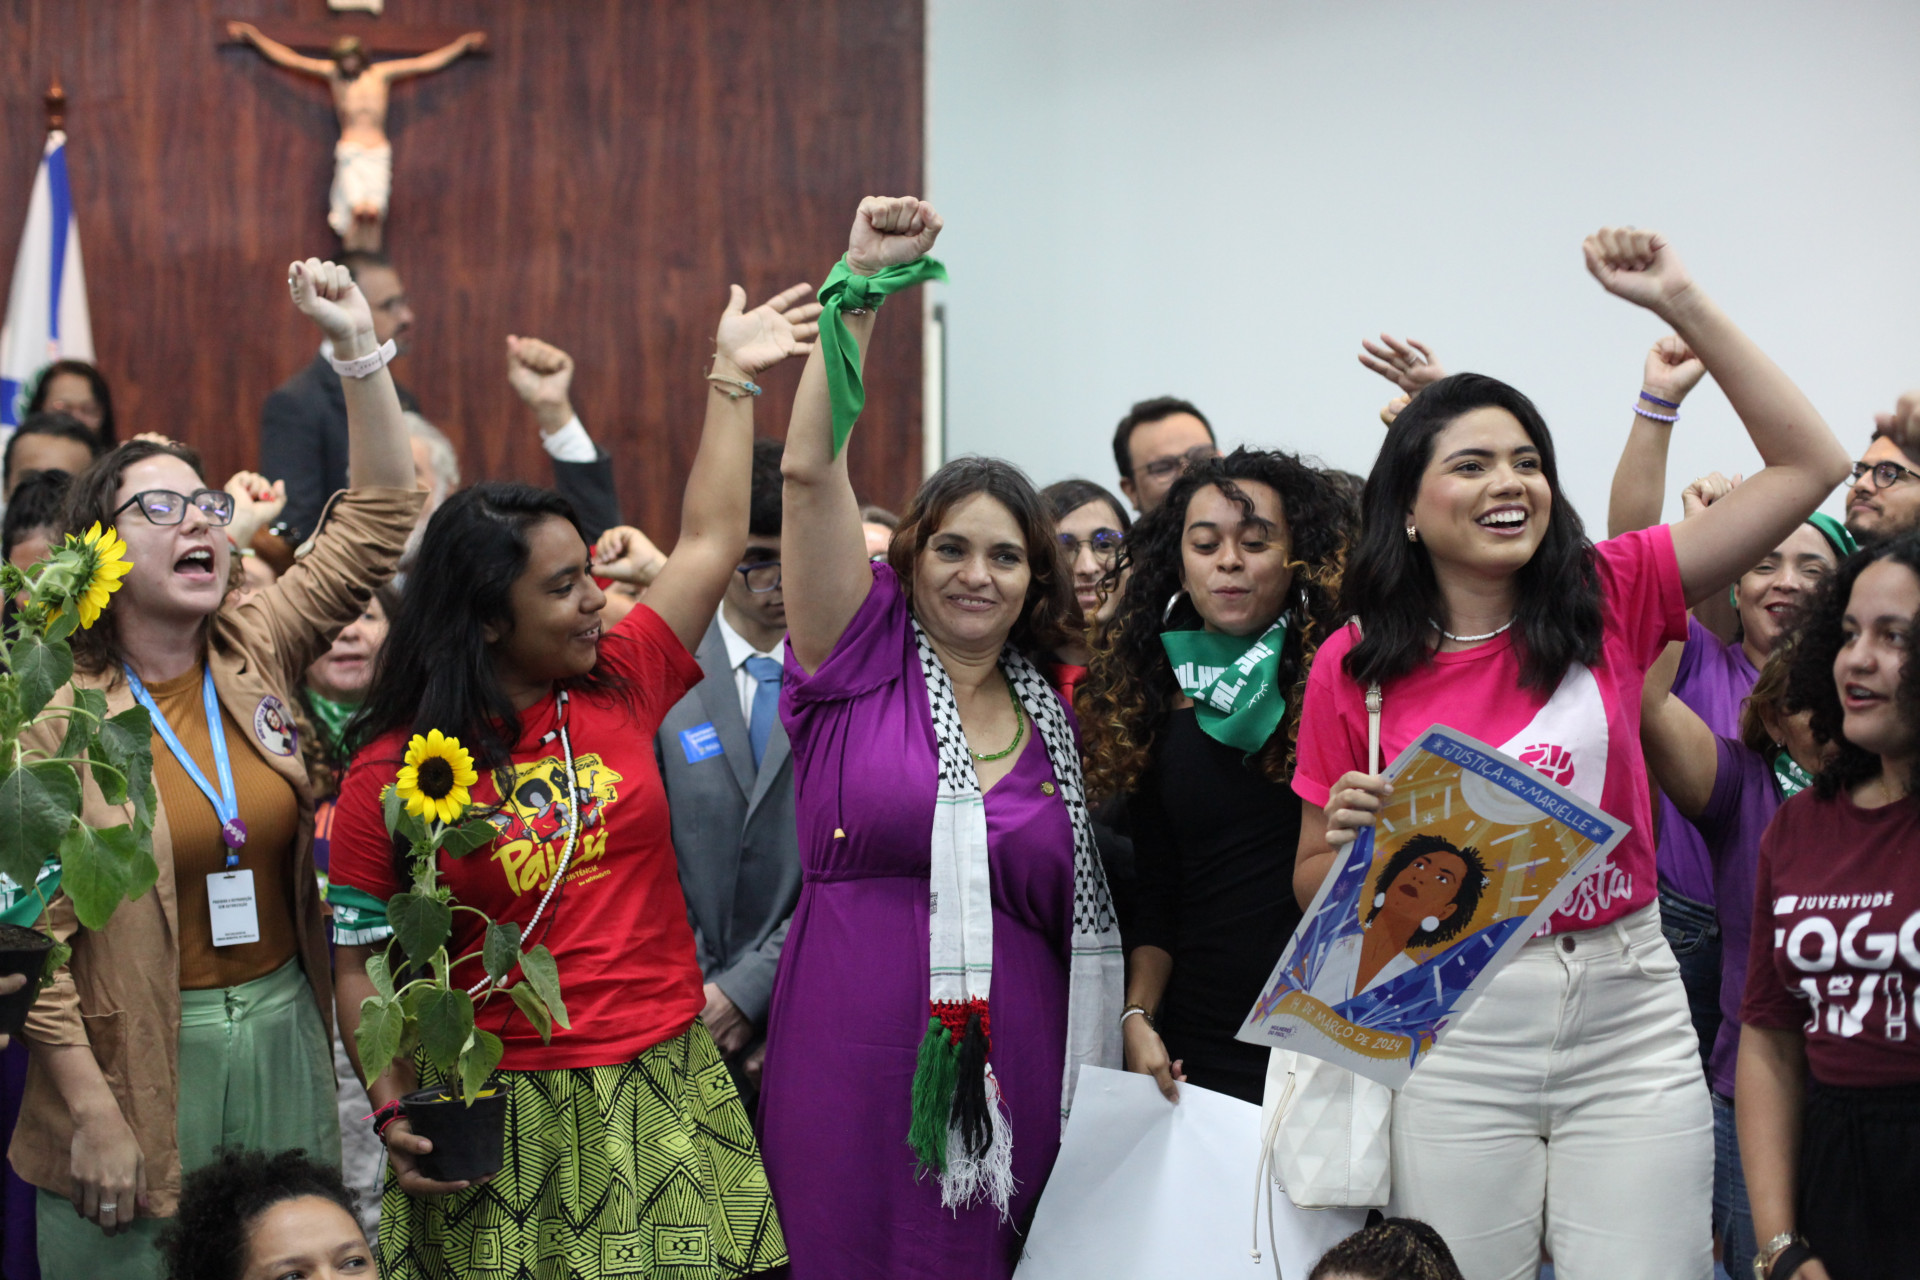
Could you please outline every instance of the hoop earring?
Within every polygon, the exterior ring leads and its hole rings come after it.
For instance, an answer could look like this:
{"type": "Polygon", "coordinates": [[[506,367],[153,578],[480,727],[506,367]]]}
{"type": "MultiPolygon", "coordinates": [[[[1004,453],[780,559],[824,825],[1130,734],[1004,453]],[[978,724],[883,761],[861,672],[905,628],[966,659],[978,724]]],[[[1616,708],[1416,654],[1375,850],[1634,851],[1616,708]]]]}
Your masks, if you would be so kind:
{"type": "Polygon", "coordinates": [[[1174,610],[1182,598],[1188,594],[1185,588],[1180,588],[1170,597],[1163,611],[1162,622],[1163,627],[1168,623],[1174,610]]]}
{"type": "Polygon", "coordinates": [[[1419,541],[1417,528],[1412,525],[1406,526],[1406,532],[1409,543],[1416,543],[1419,541]]]}

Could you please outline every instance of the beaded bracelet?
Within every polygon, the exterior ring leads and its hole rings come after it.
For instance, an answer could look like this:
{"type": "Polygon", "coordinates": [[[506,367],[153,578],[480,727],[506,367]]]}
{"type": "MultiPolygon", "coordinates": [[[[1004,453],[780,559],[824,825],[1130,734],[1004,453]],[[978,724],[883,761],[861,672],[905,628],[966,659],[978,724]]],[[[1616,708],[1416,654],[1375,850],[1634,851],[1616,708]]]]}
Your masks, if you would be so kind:
{"type": "Polygon", "coordinates": [[[1679,403],[1663,399],[1644,390],[1639,393],[1639,398],[1661,407],[1676,411],[1681,407],[1679,403]]]}
{"type": "Polygon", "coordinates": [[[1670,424],[1677,422],[1679,418],[1679,414],[1666,415],[1650,412],[1640,407],[1636,404],[1633,411],[1637,415],[1648,419],[1670,424]]]}

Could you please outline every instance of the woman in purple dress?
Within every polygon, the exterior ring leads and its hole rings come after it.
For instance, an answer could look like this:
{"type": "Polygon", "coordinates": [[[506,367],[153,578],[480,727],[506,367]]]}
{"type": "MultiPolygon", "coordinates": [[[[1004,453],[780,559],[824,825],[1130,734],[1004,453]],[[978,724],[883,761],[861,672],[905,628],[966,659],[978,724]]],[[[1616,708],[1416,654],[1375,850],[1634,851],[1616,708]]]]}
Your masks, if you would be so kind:
{"type": "Polygon", "coordinates": [[[1119,1066],[1120,943],[1086,815],[1071,717],[1028,658],[1053,651],[1075,603],[1046,508],[1023,475],[1003,462],[963,458],[930,477],[909,508],[884,563],[869,563],[842,445],[860,406],[859,367],[881,296],[941,272],[925,255],[942,225],[931,207],[910,197],[863,200],[845,258],[822,287],[822,340],[802,379],[787,440],[782,558],[790,630],[781,711],[792,744],[803,882],[773,993],[760,1113],[763,1149],[797,1280],[1009,1277],[1027,1219],[1054,1161],[1074,1073],[1082,1062],[1119,1066]]]}

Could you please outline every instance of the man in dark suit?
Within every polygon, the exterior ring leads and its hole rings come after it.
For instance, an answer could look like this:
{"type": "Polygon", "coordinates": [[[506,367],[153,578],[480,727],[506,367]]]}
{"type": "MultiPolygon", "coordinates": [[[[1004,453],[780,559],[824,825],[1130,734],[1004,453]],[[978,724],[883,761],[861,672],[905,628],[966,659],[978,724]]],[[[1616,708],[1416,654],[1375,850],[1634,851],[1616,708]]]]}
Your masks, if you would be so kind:
{"type": "Polygon", "coordinates": [[[772,440],[755,441],[748,547],[696,655],[706,677],[666,716],[655,742],[671,811],[673,837],[704,978],[707,1003],[703,1018],[751,1101],[757,1089],[767,1010],[781,950],[801,884],[789,743],[777,715],[786,623],[780,580],[781,446],[772,440]]]}
{"type": "MultiPolygon", "coordinates": [[[[346,485],[346,418],[339,378],[323,353],[271,394],[262,409],[260,469],[268,478],[286,481],[288,502],[281,517],[298,540],[310,534],[328,497],[346,485]]],[[[573,504],[589,544],[607,528],[624,523],[614,488],[611,458],[587,434],[570,404],[569,394],[574,365],[568,354],[535,338],[507,338],[508,381],[534,413],[553,466],[555,488],[573,504]]],[[[341,257],[370,303],[378,342],[393,341],[400,355],[406,352],[415,317],[397,271],[383,254],[351,251],[341,257]]],[[[397,387],[404,409],[419,413],[417,401],[407,389],[397,387]]],[[[433,487],[430,475],[422,475],[423,487],[433,487]]]]}

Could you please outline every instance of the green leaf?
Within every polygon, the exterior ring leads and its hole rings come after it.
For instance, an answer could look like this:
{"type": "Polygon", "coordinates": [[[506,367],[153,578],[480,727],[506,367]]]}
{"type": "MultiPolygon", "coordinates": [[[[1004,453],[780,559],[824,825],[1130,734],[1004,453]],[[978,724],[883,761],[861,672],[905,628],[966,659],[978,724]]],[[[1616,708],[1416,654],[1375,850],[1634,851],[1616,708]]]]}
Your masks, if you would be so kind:
{"type": "Polygon", "coordinates": [[[382,793],[383,814],[386,828],[390,835],[395,834],[399,825],[400,817],[404,811],[404,804],[395,786],[389,784],[382,793]]]}
{"type": "Polygon", "coordinates": [[[435,897],[413,892],[402,892],[388,901],[388,920],[411,966],[424,969],[430,962],[433,955],[445,945],[450,934],[452,914],[449,906],[435,897]]]}
{"type": "Polygon", "coordinates": [[[543,1042],[550,1042],[552,1026],[552,1015],[528,982],[519,982],[508,988],[508,993],[514,1003],[541,1035],[543,1042]]]}
{"type": "Polygon", "coordinates": [[[364,999],[361,1006],[361,1019],[356,1038],[361,1067],[369,1078],[378,1077],[397,1056],[400,1050],[406,1017],[398,1003],[387,997],[381,996],[364,999]]]}
{"type": "Polygon", "coordinates": [[[105,717],[107,701],[104,692],[96,689],[75,688],[74,693],[74,711],[69,713],[66,720],[66,730],[58,755],[67,758],[77,758],[86,752],[96,733],[96,724],[105,717]]]}
{"type": "Polygon", "coordinates": [[[486,818],[476,818],[447,829],[442,835],[440,847],[451,856],[459,857],[490,844],[500,833],[486,818]]]}
{"type": "Polygon", "coordinates": [[[124,780],[106,771],[95,771],[94,776],[107,803],[116,805],[126,803],[130,794],[135,798],[135,822],[150,829],[153,806],[150,784],[152,771],[152,725],[145,707],[135,706],[108,719],[101,725],[93,749],[100,760],[124,776],[124,780]]]}
{"type": "Polygon", "coordinates": [[[20,885],[34,884],[40,866],[59,845],[80,806],[79,779],[70,766],[62,763],[40,762],[17,769],[0,781],[0,870],[20,885]]]}
{"type": "Polygon", "coordinates": [[[571,1027],[561,995],[557,966],[553,956],[544,945],[539,945],[524,953],[521,958],[522,971],[536,993],[551,1013],[553,1021],[565,1029],[571,1027]]]}
{"type": "Polygon", "coordinates": [[[365,972],[380,996],[390,1001],[395,998],[395,990],[387,958],[384,952],[375,952],[369,955],[365,963],[365,972]]]}
{"type": "Polygon", "coordinates": [[[77,602],[68,602],[54,617],[44,636],[49,645],[59,644],[64,648],[64,642],[78,629],[79,613],[77,602]]]}
{"type": "Polygon", "coordinates": [[[464,991],[434,988],[419,1002],[419,1032],[422,1046],[429,1061],[451,1076],[474,1028],[474,1012],[472,1002],[464,991]]]}
{"type": "Polygon", "coordinates": [[[21,699],[20,713],[23,721],[30,720],[46,707],[58,689],[70,680],[73,672],[71,652],[64,643],[47,644],[29,634],[13,647],[14,670],[20,681],[21,699]]]}
{"type": "Polygon", "coordinates": [[[59,851],[62,867],[61,889],[69,895],[80,923],[90,929],[102,929],[121,902],[143,896],[157,882],[158,870],[149,849],[144,849],[130,826],[125,824],[98,831],[74,821],[61,841],[59,851]]]}
{"type": "Polygon", "coordinates": [[[475,1028],[460,1056],[459,1069],[463,1096],[467,1105],[471,1105],[501,1060],[505,1048],[499,1037],[483,1029],[475,1028]]]}
{"type": "Polygon", "coordinates": [[[38,981],[37,990],[43,990],[52,983],[58,970],[69,962],[73,953],[72,948],[68,943],[56,940],[46,956],[41,974],[38,981]]]}
{"type": "Polygon", "coordinates": [[[520,959],[521,930],[518,923],[491,923],[486,932],[483,948],[483,964],[490,978],[497,981],[508,977],[520,959]]]}

